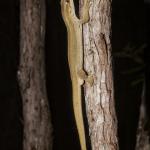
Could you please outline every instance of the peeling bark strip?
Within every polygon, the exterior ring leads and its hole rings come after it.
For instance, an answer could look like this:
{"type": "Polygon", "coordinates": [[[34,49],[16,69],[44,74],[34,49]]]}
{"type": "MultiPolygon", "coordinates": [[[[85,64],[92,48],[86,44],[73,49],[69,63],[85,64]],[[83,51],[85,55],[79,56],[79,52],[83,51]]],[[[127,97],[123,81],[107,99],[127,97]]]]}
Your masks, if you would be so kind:
{"type": "Polygon", "coordinates": [[[49,107],[46,90],[45,83],[44,48],[45,26],[45,0],[21,0],[20,5],[21,5],[20,10],[20,64],[18,73],[18,77],[20,88],[21,93],[23,101],[23,106],[24,128],[24,141],[23,146],[24,150],[52,150],[52,128],[49,107]]]}
{"type": "Polygon", "coordinates": [[[91,140],[92,150],[118,150],[117,131],[117,123],[115,111],[113,84],[112,70],[111,45],[110,37],[111,31],[111,0],[90,0],[90,11],[89,9],[90,17],[90,21],[84,25],[83,29],[84,45],[84,66],[87,73],[95,75],[95,79],[93,87],[85,86],[85,99],[87,115],[89,126],[89,132],[91,140]]]}

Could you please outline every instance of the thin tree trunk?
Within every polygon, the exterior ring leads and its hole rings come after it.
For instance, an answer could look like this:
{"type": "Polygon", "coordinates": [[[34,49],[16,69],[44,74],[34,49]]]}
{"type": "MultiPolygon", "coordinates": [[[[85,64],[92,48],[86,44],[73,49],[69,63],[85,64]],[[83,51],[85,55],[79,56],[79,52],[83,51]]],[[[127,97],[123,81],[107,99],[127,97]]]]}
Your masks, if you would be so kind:
{"type": "Polygon", "coordinates": [[[24,129],[23,150],[52,150],[52,129],[51,120],[48,101],[47,96],[45,84],[45,76],[44,53],[44,48],[45,26],[45,0],[21,0],[20,3],[20,60],[20,64],[18,74],[19,84],[23,102],[23,109],[24,129]]]}
{"type": "Polygon", "coordinates": [[[149,130],[148,120],[148,116],[146,108],[145,97],[146,99],[145,95],[145,91],[146,85],[145,87],[145,83],[144,81],[143,86],[142,96],[141,99],[142,99],[141,102],[140,111],[139,118],[139,122],[137,132],[136,147],[135,149],[138,150],[150,150],[150,140],[149,133],[148,128],[149,130]]]}
{"type": "Polygon", "coordinates": [[[117,129],[117,123],[115,110],[113,82],[112,71],[111,43],[110,39],[111,33],[111,0],[90,0],[90,9],[89,11],[90,15],[90,19],[89,23],[85,24],[83,28],[84,46],[84,67],[88,74],[94,74],[94,85],[91,87],[87,85],[84,87],[85,93],[85,97],[86,109],[89,126],[89,134],[91,141],[92,150],[118,150],[117,129]]]}

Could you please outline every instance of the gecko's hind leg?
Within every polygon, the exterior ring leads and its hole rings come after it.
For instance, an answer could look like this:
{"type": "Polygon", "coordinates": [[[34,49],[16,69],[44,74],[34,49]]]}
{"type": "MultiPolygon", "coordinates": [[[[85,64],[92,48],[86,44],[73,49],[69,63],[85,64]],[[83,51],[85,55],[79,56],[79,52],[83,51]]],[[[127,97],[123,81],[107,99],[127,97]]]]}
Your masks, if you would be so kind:
{"type": "Polygon", "coordinates": [[[94,84],[94,76],[92,75],[88,75],[85,81],[87,83],[91,86],[94,84]]]}
{"type": "Polygon", "coordinates": [[[87,75],[87,73],[82,69],[81,68],[78,72],[78,75],[81,80],[81,86],[84,82],[84,81],[90,85],[91,86],[92,86],[94,82],[94,78],[93,75],[87,75]]]}

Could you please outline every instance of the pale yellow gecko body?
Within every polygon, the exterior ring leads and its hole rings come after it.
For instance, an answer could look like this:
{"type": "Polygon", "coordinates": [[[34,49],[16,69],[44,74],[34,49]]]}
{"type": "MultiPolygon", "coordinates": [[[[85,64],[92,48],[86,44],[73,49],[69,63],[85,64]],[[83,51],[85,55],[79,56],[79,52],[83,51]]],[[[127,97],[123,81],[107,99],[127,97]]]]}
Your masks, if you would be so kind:
{"type": "Polygon", "coordinates": [[[81,147],[82,150],[87,150],[86,145],[85,132],[84,125],[82,108],[82,104],[81,87],[84,82],[84,80],[88,79],[83,69],[83,54],[82,31],[82,27],[83,23],[85,23],[89,20],[88,9],[89,11],[88,1],[86,0],[84,0],[84,3],[81,12],[81,17],[82,18],[78,19],[75,13],[74,5],[73,0],[61,0],[61,6],[62,14],[65,24],[67,28],[68,40],[68,60],[71,78],[72,84],[73,105],[74,112],[77,128],[79,136],[80,143],[81,147]]]}

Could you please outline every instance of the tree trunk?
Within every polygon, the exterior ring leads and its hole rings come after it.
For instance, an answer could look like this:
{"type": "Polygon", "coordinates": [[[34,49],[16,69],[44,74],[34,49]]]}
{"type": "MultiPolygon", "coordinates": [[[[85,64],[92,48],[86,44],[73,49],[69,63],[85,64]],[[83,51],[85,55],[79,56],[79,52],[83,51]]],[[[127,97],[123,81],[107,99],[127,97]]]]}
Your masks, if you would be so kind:
{"type": "Polygon", "coordinates": [[[18,77],[23,103],[23,109],[24,129],[23,150],[52,150],[52,129],[51,120],[48,101],[47,96],[45,84],[45,78],[44,49],[45,27],[45,0],[21,0],[20,5],[20,60],[20,64],[18,73],[18,77]]]}
{"type": "MultiPolygon", "coordinates": [[[[89,11],[90,15],[90,19],[88,23],[83,26],[84,48],[84,67],[88,74],[94,74],[94,85],[91,87],[85,84],[84,90],[86,109],[89,127],[89,134],[91,141],[92,150],[118,150],[117,129],[117,123],[115,110],[114,95],[112,68],[111,44],[110,38],[111,34],[111,0],[90,0],[90,9],[89,11]]],[[[82,1],[81,4],[82,7],[82,1]]]]}
{"type": "Polygon", "coordinates": [[[136,147],[135,149],[138,150],[150,150],[150,143],[149,130],[149,126],[148,117],[146,104],[145,97],[146,99],[145,95],[146,85],[145,87],[145,82],[144,80],[143,87],[142,95],[141,100],[142,98],[141,102],[140,111],[139,118],[139,122],[137,132],[136,147]]]}

